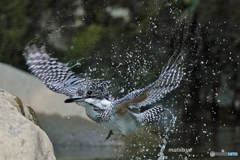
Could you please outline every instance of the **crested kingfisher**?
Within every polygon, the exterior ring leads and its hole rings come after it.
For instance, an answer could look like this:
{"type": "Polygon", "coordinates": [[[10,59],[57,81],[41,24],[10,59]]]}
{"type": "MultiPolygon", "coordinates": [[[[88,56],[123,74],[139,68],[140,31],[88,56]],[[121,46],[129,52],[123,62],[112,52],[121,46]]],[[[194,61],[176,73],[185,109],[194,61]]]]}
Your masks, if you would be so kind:
{"type": "Polygon", "coordinates": [[[70,103],[74,102],[79,105],[85,107],[87,116],[95,122],[101,125],[109,130],[109,133],[106,139],[110,138],[113,133],[120,133],[123,137],[130,133],[137,132],[143,124],[159,121],[163,116],[165,110],[160,104],[143,111],[141,109],[146,106],[152,105],[166,96],[165,95],[178,87],[186,72],[187,64],[196,51],[197,46],[194,39],[190,36],[180,52],[180,53],[175,52],[170,58],[167,63],[163,68],[159,76],[156,81],[142,88],[131,92],[119,99],[114,99],[108,90],[110,81],[106,81],[99,79],[94,79],[79,77],[68,67],[64,63],[59,62],[57,58],[51,58],[44,47],[39,48],[35,45],[27,45],[24,54],[25,59],[31,73],[38,78],[52,91],[68,96],[69,98],[65,100],[65,103],[70,103]],[[189,46],[193,44],[193,47],[189,46]]]}

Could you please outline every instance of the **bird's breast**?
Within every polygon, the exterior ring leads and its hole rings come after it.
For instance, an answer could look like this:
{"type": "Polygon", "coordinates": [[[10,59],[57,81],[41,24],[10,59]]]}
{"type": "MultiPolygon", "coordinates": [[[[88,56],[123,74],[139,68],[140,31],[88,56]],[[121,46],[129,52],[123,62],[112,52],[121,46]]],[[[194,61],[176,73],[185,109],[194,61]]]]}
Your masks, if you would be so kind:
{"type": "Polygon", "coordinates": [[[129,113],[127,113],[123,115],[117,114],[113,114],[110,119],[110,120],[101,124],[102,125],[106,128],[113,131],[114,132],[119,132],[123,134],[124,135],[126,135],[130,133],[137,132],[139,129],[141,125],[139,123],[136,118],[129,113]]]}

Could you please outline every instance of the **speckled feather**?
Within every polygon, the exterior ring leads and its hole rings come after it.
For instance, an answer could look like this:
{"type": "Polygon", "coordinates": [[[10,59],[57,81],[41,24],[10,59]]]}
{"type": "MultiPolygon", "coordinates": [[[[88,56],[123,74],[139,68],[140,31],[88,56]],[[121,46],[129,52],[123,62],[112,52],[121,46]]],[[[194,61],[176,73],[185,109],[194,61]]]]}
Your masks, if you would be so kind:
{"type": "Polygon", "coordinates": [[[162,113],[165,111],[163,107],[159,105],[157,106],[156,106],[145,111],[139,114],[136,114],[136,115],[139,119],[141,121],[144,123],[148,123],[158,121],[162,118],[163,118],[164,115],[162,113]]]}
{"type": "Polygon", "coordinates": [[[31,46],[26,47],[26,51],[24,54],[25,60],[26,58],[27,63],[26,63],[33,74],[41,80],[42,80],[45,85],[50,89],[58,93],[64,94],[68,96],[72,96],[75,95],[78,89],[84,87],[90,83],[92,83],[87,79],[81,78],[75,75],[70,69],[70,68],[59,62],[57,58],[51,58],[46,52],[44,47],[40,48],[40,49],[33,45],[34,46],[29,47],[31,46]]]}
{"type": "Polygon", "coordinates": [[[159,77],[156,81],[141,89],[133,91],[128,94],[122,98],[116,101],[115,101],[113,105],[117,107],[121,104],[127,101],[131,100],[140,96],[143,94],[147,94],[147,98],[143,99],[145,100],[138,103],[135,103],[135,106],[140,107],[141,107],[152,104],[160,100],[165,97],[165,95],[178,87],[185,74],[186,54],[183,50],[180,54],[175,53],[169,60],[167,64],[164,66],[162,71],[159,77]]]}

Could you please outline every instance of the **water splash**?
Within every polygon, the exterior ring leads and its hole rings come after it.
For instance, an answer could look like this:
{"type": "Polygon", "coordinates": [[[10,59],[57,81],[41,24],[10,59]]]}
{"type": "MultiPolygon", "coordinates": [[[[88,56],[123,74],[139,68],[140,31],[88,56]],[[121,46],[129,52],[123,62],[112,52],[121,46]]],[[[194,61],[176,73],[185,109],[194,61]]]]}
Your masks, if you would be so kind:
{"type": "Polygon", "coordinates": [[[162,137],[163,143],[161,146],[159,143],[159,147],[161,148],[159,153],[158,154],[159,158],[158,156],[158,160],[162,160],[167,159],[164,155],[164,151],[166,147],[169,137],[170,134],[169,131],[173,132],[174,130],[177,117],[178,116],[176,116],[168,109],[164,109],[169,112],[171,116],[171,118],[169,126],[168,125],[165,129],[165,132],[163,133],[163,137],[160,136],[161,139],[162,137]]]}

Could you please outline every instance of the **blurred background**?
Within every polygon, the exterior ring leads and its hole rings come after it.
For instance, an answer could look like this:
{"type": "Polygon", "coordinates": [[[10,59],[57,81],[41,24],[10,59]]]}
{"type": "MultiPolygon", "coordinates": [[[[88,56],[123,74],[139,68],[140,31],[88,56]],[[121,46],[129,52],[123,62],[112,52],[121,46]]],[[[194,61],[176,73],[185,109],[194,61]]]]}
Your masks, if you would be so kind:
{"type": "MultiPolygon", "coordinates": [[[[165,153],[169,158],[178,159],[186,157],[193,158],[210,158],[209,151],[222,152],[240,152],[240,52],[240,9],[240,0],[210,0],[206,1],[194,0],[123,0],[119,1],[109,0],[78,0],[74,1],[60,0],[43,0],[39,1],[31,0],[0,0],[0,62],[28,72],[23,55],[24,47],[29,44],[45,45],[47,50],[55,57],[69,66],[80,76],[113,80],[113,85],[111,89],[113,95],[118,98],[137,88],[141,88],[157,79],[162,67],[173,53],[179,51],[189,28],[189,23],[195,22],[197,26],[196,36],[199,40],[199,46],[196,64],[192,73],[187,74],[188,80],[182,81],[181,86],[160,102],[178,117],[175,130],[170,136],[165,153]],[[169,152],[168,148],[182,148],[193,148],[190,154],[169,152]]],[[[150,136],[143,134],[140,138],[134,134],[122,141],[129,146],[121,150],[119,157],[133,159],[137,157],[144,159],[150,158],[155,159],[158,152],[153,145],[148,145],[148,150],[142,146],[137,145],[140,141],[149,142],[150,140],[142,138],[150,136]]],[[[58,159],[71,159],[71,155],[80,160],[82,156],[77,147],[64,154],[67,149],[55,149],[55,153],[58,159]]],[[[59,140],[54,136],[48,135],[56,147],[59,140]]],[[[43,124],[43,128],[47,133],[54,129],[43,124]]],[[[47,122],[43,115],[39,114],[40,123],[47,122]]],[[[214,157],[219,159],[229,158],[234,159],[233,157],[214,157]]],[[[50,117],[49,122],[57,118],[50,117]]],[[[60,145],[67,147],[65,142],[60,145]]],[[[100,154],[98,158],[103,158],[100,154]]],[[[116,158],[112,155],[111,159],[116,158]]],[[[64,119],[69,122],[67,118],[64,119]]]]}

